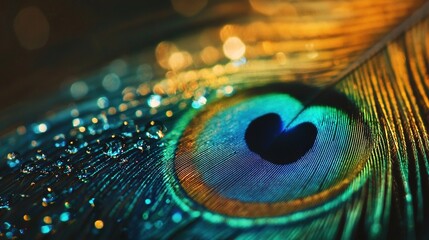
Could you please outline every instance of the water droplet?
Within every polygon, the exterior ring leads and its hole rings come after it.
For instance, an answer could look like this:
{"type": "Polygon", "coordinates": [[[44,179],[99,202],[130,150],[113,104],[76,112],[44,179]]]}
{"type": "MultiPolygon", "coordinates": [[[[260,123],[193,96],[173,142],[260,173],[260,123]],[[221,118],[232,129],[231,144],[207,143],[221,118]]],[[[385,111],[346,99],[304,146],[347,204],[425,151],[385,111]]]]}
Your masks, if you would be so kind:
{"type": "Polygon", "coordinates": [[[39,151],[38,149],[35,155],[35,159],[39,161],[44,161],[46,160],[46,156],[43,152],[43,151],[39,149],[39,151]]]}
{"type": "Polygon", "coordinates": [[[23,217],[23,220],[26,221],[30,221],[31,220],[31,216],[27,214],[26,213],[23,217]]]}
{"type": "Polygon", "coordinates": [[[160,106],[161,104],[161,96],[159,95],[154,94],[154,95],[149,96],[147,102],[148,106],[152,108],[155,108],[160,106]]]}
{"type": "Polygon", "coordinates": [[[8,222],[4,222],[2,228],[6,230],[8,230],[13,226],[8,222]]]}
{"type": "Polygon", "coordinates": [[[33,173],[37,170],[39,169],[39,165],[36,164],[32,162],[28,162],[24,163],[21,167],[20,172],[25,174],[29,174],[33,173]]]}
{"type": "Polygon", "coordinates": [[[15,152],[11,152],[7,154],[7,159],[10,160],[16,159],[17,155],[19,155],[19,153],[15,152]]]}
{"type": "Polygon", "coordinates": [[[95,205],[95,198],[91,198],[91,200],[90,198],[88,202],[93,208],[95,205]]]}
{"type": "Polygon", "coordinates": [[[55,162],[55,166],[59,168],[62,168],[64,164],[64,160],[62,159],[60,159],[55,162]]]}
{"type": "Polygon", "coordinates": [[[42,199],[42,203],[45,203],[46,205],[55,203],[55,202],[57,198],[56,194],[52,192],[50,192],[46,194],[42,199]]]}
{"type": "Polygon", "coordinates": [[[97,99],[97,105],[100,109],[104,109],[108,107],[109,107],[109,100],[105,97],[101,97],[97,99]]]}
{"type": "Polygon", "coordinates": [[[70,141],[69,144],[65,150],[66,152],[70,154],[74,154],[78,152],[79,149],[75,146],[73,141],[70,141]]]}
{"type": "Polygon", "coordinates": [[[8,152],[6,159],[7,157],[7,164],[10,168],[14,168],[18,166],[19,166],[20,162],[19,157],[19,153],[15,152],[10,152],[9,154],[8,152]]]}
{"type": "Polygon", "coordinates": [[[104,144],[103,151],[107,156],[114,158],[118,158],[123,152],[126,146],[123,138],[115,135],[112,135],[109,139],[108,138],[104,144]]]}
{"type": "Polygon", "coordinates": [[[221,88],[220,88],[216,91],[216,95],[218,98],[225,97],[223,96],[228,97],[232,95],[233,95],[234,91],[234,88],[230,85],[226,85],[228,86],[225,86],[221,88]]]}
{"type": "Polygon", "coordinates": [[[63,212],[60,216],[60,218],[59,216],[61,222],[66,222],[70,220],[70,213],[68,212],[63,212]]]}
{"type": "Polygon", "coordinates": [[[135,116],[139,118],[142,117],[143,113],[141,110],[136,110],[135,112],[135,116]]]}
{"type": "Polygon", "coordinates": [[[83,120],[80,118],[76,118],[72,120],[72,123],[73,127],[77,127],[81,125],[82,123],[83,125],[83,120]]]}
{"type": "Polygon", "coordinates": [[[142,152],[146,152],[146,151],[150,150],[150,144],[146,141],[142,139],[139,139],[134,145],[135,148],[140,150],[142,152]]]}
{"type": "Polygon", "coordinates": [[[205,105],[207,103],[207,99],[203,96],[201,96],[197,98],[193,100],[193,101],[191,105],[194,109],[198,109],[205,105]]]}
{"type": "Polygon", "coordinates": [[[159,220],[155,222],[154,226],[159,229],[163,227],[162,226],[165,224],[160,220],[159,220]]]}
{"type": "Polygon", "coordinates": [[[70,140],[66,147],[65,151],[70,154],[75,154],[82,148],[87,146],[88,144],[87,142],[76,139],[74,140],[70,140]]]}
{"type": "Polygon", "coordinates": [[[157,140],[162,139],[164,136],[165,132],[167,129],[163,123],[159,121],[151,121],[146,125],[145,129],[145,132],[146,136],[150,139],[157,140]]]}
{"type": "Polygon", "coordinates": [[[63,172],[65,174],[70,174],[72,171],[72,167],[69,165],[65,165],[63,172]]]}
{"type": "Polygon", "coordinates": [[[128,163],[128,159],[126,158],[120,158],[119,164],[120,162],[120,164],[124,164],[128,163]]]}
{"type": "Polygon", "coordinates": [[[47,175],[53,172],[54,170],[55,164],[52,164],[44,166],[41,168],[39,165],[38,169],[40,174],[36,179],[39,179],[45,177],[42,175],[47,175]]]}
{"type": "Polygon", "coordinates": [[[52,224],[52,218],[50,216],[46,216],[43,218],[43,222],[47,224],[52,224]]]}
{"type": "Polygon", "coordinates": [[[179,212],[177,212],[173,214],[171,218],[173,222],[178,223],[183,220],[181,219],[183,218],[181,213],[179,212]]]}
{"type": "Polygon", "coordinates": [[[127,137],[132,137],[133,135],[136,131],[136,127],[133,122],[134,121],[123,121],[123,122],[120,128],[121,134],[122,136],[127,137]]]}
{"type": "Polygon", "coordinates": [[[81,169],[78,174],[77,176],[80,181],[84,183],[90,182],[89,181],[93,173],[93,169],[92,171],[91,168],[86,168],[88,169],[81,169]]]}
{"type": "Polygon", "coordinates": [[[109,125],[107,117],[103,114],[100,114],[97,118],[93,118],[91,122],[93,123],[87,126],[88,133],[92,135],[103,133],[102,132],[105,130],[109,129],[110,125],[109,125]]]}
{"type": "Polygon", "coordinates": [[[9,209],[10,207],[9,198],[5,197],[1,197],[0,195],[0,209],[9,209]]]}
{"type": "Polygon", "coordinates": [[[34,133],[39,134],[46,132],[48,129],[48,125],[44,123],[39,123],[41,124],[33,124],[32,127],[34,133]]]}
{"type": "Polygon", "coordinates": [[[151,229],[152,228],[152,224],[149,222],[145,222],[144,224],[144,228],[147,230],[151,229]]]}
{"type": "Polygon", "coordinates": [[[94,223],[95,228],[98,229],[102,229],[104,226],[104,222],[101,220],[96,220],[94,223]]]}
{"type": "Polygon", "coordinates": [[[52,229],[52,225],[42,225],[41,228],[41,232],[42,234],[46,234],[50,233],[52,229]]]}
{"type": "Polygon", "coordinates": [[[55,136],[54,135],[53,141],[54,139],[54,146],[58,148],[63,147],[66,145],[65,137],[64,134],[59,134],[55,136]]]}

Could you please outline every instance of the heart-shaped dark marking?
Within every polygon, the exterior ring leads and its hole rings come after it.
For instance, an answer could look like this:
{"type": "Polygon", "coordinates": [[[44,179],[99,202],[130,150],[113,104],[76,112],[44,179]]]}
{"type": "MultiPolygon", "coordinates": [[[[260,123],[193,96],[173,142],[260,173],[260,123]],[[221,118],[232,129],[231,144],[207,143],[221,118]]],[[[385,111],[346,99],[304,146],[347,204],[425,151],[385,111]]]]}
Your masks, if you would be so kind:
{"type": "Polygon", "coordinates": [[[292,128],[285,129],[285,125],[280,116],[275,113],[268,113],[253,120],[248,126],[245,133],[245,140],[247,145],[250,150],[260,155],[264,159],[272,163],[282,165],[291,163],[296,161],[306,154],[313,146],[318,132],[314,124],[307,122],[302,123],[292,128]]]}

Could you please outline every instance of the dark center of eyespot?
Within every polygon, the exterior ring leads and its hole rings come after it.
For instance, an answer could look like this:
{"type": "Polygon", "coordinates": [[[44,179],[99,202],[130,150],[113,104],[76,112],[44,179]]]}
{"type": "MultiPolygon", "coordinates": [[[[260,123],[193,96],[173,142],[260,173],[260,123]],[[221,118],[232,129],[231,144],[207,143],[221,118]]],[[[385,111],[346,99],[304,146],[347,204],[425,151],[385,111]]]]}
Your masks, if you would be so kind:
{"type": "Polygon", "coordinates": [[[260,155],[264,159],[272,163],[282,165],[292,163],[296,161],[306,154],[312,147],[315,141],[318,132],[314,124],[307,122],[302,123],[292,128],[286,129],[284,123],[279,115],[275,113],[268,113],[253,120],[248,126],[245,133],[245,140],[247,145],[250,150],[260,155]]]}

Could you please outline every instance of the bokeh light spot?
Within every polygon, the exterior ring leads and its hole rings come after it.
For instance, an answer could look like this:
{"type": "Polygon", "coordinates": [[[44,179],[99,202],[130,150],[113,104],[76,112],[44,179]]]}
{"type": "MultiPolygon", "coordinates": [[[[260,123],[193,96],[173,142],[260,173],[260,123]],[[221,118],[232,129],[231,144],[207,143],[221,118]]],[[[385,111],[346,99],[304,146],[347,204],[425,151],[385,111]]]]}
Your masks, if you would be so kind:
{"type": "Polygon", "coordinates": [[[246,49],[246,47],[244,43],[242,42],[240,38],[236,37],[229,37],[225,42],[223,46],[223,50],[226,57],[232,60],[237,60],[243,57],[245,53],[246,49]]]}
{"type": "Polygon", "coordinates": [[[104,222],[101,220],[96,220],[94,223],[95,228],[98,229],[102,229],[104,226],[104,222]]]}
{"type": "Polygon", "coordinates": [[[26,49],[31,50],[42,48],[44,46],[45,46],[49,38],[50,27],[47,18],[39,8],[33,6],[29,6],[20,10],[14,20],[14,30],[17,38],[21,46],[26,49]]]}

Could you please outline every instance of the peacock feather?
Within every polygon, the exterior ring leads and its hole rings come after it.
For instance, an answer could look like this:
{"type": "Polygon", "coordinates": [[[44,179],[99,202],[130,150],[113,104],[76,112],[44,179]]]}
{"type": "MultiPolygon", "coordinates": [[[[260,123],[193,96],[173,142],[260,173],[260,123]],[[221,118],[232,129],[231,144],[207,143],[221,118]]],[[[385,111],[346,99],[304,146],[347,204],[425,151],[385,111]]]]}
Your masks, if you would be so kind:
{"type": "Polygon", "coordinates": [[[428,238],[429,210],[429,37],[429,3],[423,1],[377,0],[276,2],[252,0],[244,3],[239,1],[221,1],[205,13],[213,14],[226,8],[250,8],[249,13],[220,24],[161,41],[138,54],[124,57],[73,82],[49,100],[6,113],[1,119],[0,154],[0,236],[9,239],[86,239],[90,238],[111,239],[273,239],[428,238]]]}

